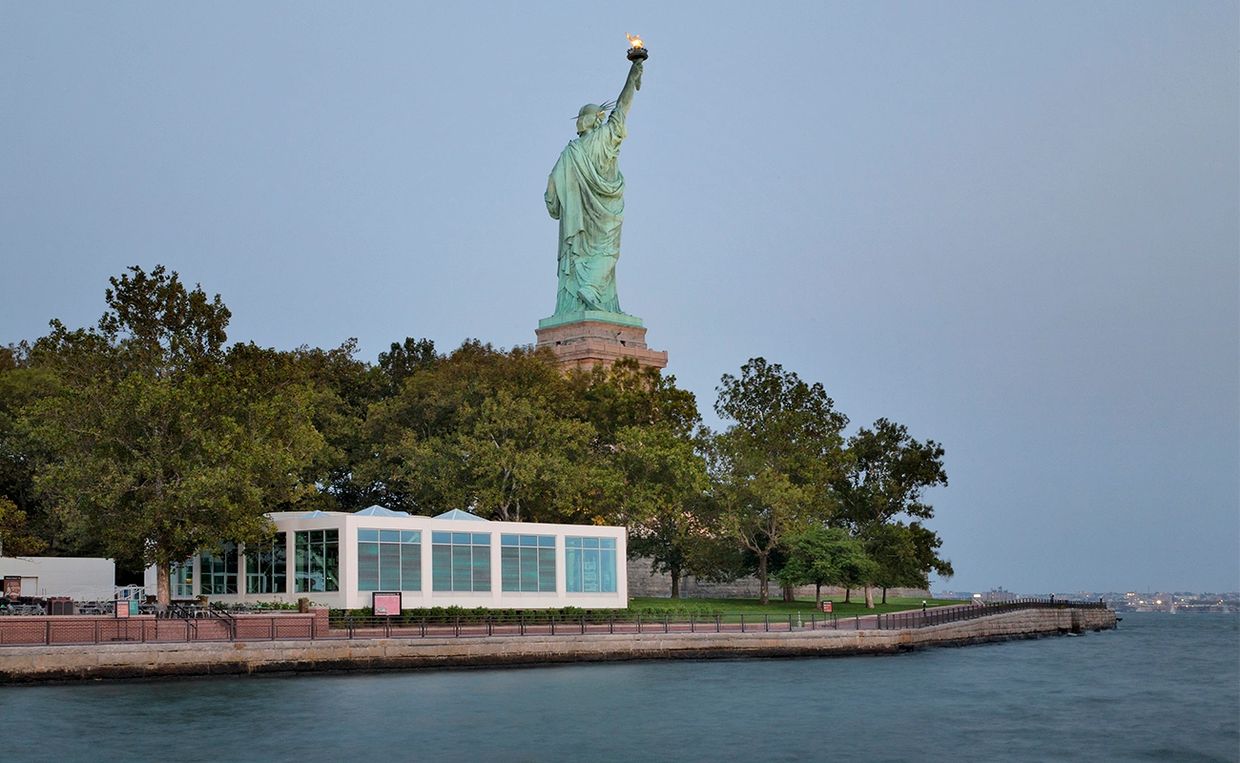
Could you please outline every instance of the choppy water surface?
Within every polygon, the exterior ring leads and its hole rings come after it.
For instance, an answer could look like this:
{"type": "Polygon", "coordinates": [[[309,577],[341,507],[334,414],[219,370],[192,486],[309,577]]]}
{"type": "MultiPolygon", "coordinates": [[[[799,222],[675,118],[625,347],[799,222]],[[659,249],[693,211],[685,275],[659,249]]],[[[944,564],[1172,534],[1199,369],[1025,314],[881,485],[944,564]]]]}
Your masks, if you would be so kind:
{"type": "Polygon", "coordinates": [[[266,760],[807,760],[1240,760],[1240,618],[1224,615],[1127,615],[1118,631],[953,649],[936,649],[896,656],[779,660],[658,662],[515,669],[97,683],[61,686],[0,688],[0,761],[149,760],[186,761],[266,760]]]}

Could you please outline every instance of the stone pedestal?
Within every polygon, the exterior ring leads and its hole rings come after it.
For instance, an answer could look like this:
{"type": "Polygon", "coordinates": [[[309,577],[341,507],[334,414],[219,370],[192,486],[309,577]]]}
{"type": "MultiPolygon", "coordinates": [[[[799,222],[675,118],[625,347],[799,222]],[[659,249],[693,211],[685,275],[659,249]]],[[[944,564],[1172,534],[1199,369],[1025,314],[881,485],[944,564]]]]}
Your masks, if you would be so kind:
{"type": "Polygon", "coordinates": [[[646,330],[640,319],[628,315],[585,311],[579,314],[542,319],[536,332],[538,348],[546,347],[557,357],[562,368],[588,370],[598,365],[608,367],[621,358],[634,358],[641,367],[664,368],[667,364],[667,351],[650,350],[645,341],[646,330]]]}

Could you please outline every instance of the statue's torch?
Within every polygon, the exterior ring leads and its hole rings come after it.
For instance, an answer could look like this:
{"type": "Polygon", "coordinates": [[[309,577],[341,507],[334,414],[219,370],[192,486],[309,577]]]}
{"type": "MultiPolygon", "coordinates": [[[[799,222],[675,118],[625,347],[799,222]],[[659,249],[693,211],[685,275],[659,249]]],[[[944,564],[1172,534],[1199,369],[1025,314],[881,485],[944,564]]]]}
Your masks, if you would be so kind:
{"type": "Polygon", "coordinates": [[[627,53],[627,58],[631,61],[645,61],[648,57],[648,53],[640,36],[626,34],[630,46],[627,53]]]}

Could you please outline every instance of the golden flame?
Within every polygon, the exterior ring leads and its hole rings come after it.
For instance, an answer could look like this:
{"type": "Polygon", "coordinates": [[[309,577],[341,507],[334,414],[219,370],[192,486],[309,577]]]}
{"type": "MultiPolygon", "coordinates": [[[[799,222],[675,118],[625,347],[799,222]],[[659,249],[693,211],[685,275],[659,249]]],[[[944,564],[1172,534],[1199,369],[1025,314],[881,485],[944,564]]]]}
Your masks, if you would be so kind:
{"type": "Polygon", "coordinates": [[[625,33],[628,41],[632,48],[636,49],[644,47],[642,39],[638,36],[625,33]]]}

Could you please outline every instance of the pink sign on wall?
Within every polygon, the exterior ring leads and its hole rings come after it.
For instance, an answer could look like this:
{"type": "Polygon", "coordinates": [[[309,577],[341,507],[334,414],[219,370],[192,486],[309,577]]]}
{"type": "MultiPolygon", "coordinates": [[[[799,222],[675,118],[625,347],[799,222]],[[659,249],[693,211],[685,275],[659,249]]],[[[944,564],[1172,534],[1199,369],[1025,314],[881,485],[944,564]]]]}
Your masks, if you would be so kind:
{"type": "Polygon", "coordinates": [[[400,592],[375,592],[373,595],[373,612],[375,616],[400,616],[402,607],[402,596],[400,592]]]}

